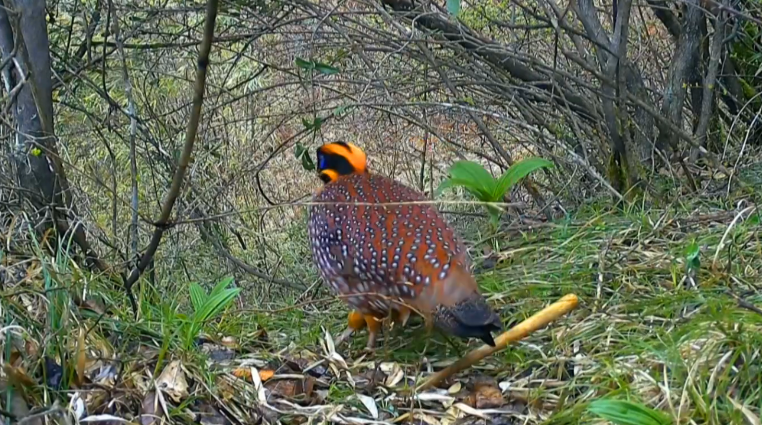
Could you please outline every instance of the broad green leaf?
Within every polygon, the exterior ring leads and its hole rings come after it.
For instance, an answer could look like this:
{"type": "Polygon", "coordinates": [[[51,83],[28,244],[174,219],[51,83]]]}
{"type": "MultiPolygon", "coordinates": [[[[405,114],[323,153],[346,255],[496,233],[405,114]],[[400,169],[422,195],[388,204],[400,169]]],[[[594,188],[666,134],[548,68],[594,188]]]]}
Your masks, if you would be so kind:
{"type": "Polygon", "coordinates": [[[481,200],[485,202],[494,201],[491,196],[495,182],[494,178],[480,165],[474,162],[461,160],[456,162],[450,167],[449,171],[451,178],[459,181],[468,182],[463,185],[481,200]]]}
{"type": "Polygon", "coordinates": [[[315,69],[319,72],[325,75],[331,75],[339,73],[341,71],[337,68],[324,63],[319,62],[315,62],[315,69]]]}
{"type": "Polygon", "coordinates": [[[672,425],[672,420],[665,414],[661,412],[650,408],[641,404],[623,400],[604,399],[600,399],[590,403],[587,410],[617,425],[672,425]]]}
{"type": "Polygon", "coordinates": [[[502,198],[506,192],[520,180],[539,168],[553,167],[553,163],[545,159],[536,157],[529,157],[516,162],[503,174],[494,187],[491,195],[494,200],[498,200],[502,198]]]}
{"type": "Polygon", "coordinates": [[[214,297],[210,297],[198,313],[194,318],[194,322],[198,324],[204,323],[224,310],[240,292],[242,288],[230,288],[214,297]]]}
{"type": "Polygon", "coordinates": [[[210,298],[216,296],[228,287],[234,281],[234,277],[232,276],[228,276],[218,282],[212,290],[209,295],[210,298]]]}
{"type": "Polygon", "coordinates": [[[206,294],[202,287],[196,282],[192,282],[189,286],[190,297],[194,312],[198,312],[202,307],[207,298],[206,294]]]}
{"type": "Polygon", "coordinates": [[[300,68],[309,70],[314,69],[316,65],[315,64],[314,62],[305,60],[299,57],[298,56],[295,60],[295,62],[296,66],[300,68]]]}
{"type": "Polygon", "coordinates": [[[471,180],[453,178],[449,178],[442,181],[438,187],[436,192],[439,196],[445,189],[456,186],[462,186],[470,193],[479,200],[483,201],[489,197],[489,193],[483,190],[471,180]]]}
{"type": "Polygon", "coordinates": [[[227,307],[234,298],[241,290],[241,288],[226,288],[233,280],[232,276],[221,281],[215,286],[203,305],[196,313],[194,319],[196,323],[202,323],[214,316],[218,314],[227,307]]]}
{"type": "Polygon", "coordinates": [[[447,9],[450,14],[454,16],[457,16],[460,10],[460,0],[447,0],[447,9]]]}

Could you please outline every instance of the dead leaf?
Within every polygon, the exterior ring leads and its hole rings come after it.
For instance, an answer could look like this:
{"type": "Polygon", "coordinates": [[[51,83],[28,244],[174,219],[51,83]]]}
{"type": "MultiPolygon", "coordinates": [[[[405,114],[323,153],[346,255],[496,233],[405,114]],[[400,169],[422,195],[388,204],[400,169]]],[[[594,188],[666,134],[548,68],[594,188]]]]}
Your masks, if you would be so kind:
{"type": "Polygon", "coordinates": [[[263,386],[271,391],[271,395],[286,399],[306,406],[312,402],[313,394],[316,381],[312,376],[307,376],[303,379],[279,379],[270,381],[263,386]]]}
{"type": "Polygon", "coordinates": [[[267,405],[267,400],[266,395],[265,388],[259,376],[258,370],[252,366],[250,375],[256,391],[257,391],[257,399],[259,403],[263,405],[267,405]]]}
{"type": "Polygon", "coordinates": [[[455,407],[456,406],[452,406],[447,409],[444,416],[440,421],[442,425],[452,425],[459,422],[461,418],[465,417],[465,413],[461,410],[455,407]]]}
{"type": "Polygon", "coordinates": [[[478,417],[486,420],[489,417],[484,414],[476,409],[463,403],[457,403],[453,406],[459,409],[465,413],[469,415],[478,417]]]}
{"type": "Polygon", "coordinates": [[[15,386],[21,386],[29,388],[36,387],[37,383],[33,378],[28,375],[22,366],[14,367],[8,364],[4,364],[3,369],[6,375],[6,379],[11,382],[15,386]]]}
{"type": "Polygon", "coordinates": [[[86,352],[85,342],[85,338],[86,332],[84,328],[80,328],[80,330],[77,341],[76,368],[76,374],[77,372],[76,380],[77,380],[76,384],[80,387],[84,384],[85,380],[86,352]]]}
{"type": "Polygon", "coordinates": [[[502,406],[505,402],[501,391],[498,387],[491,383],[484,383],[480,382],[474,384],[474,387],[471,393],[464,401],[467,405],[480,409],[496,408],[502,406]]]}
{"type": "Polygon", "coordinates": [[[399,383],[404,377],[404,372],[400,366],[395,362],[384,362],[379,365],[380,370],[388,376],[384,382],[384,386],[389,387],[393,387],[399,383]]]}
{"type": "Polygon", "coordinates": [[[161,390],[168,395],[174,402],[178,403],[188,397],[188,386],[183,369],[179,360],[175,360],[166,366],[157,380],[157,388],[161,390]]]}
{"type": "Polygon", "coordinates": [[[80,392],[75,392],[72,396],[69,405],[69,410],[73,413],[76,420],[80,420],[87,416],[87,409],[83,398],[80,392]]]}
{"type": "Polygon", "coordinates": [[[231,400],[238,396],[239,390],[230,382],[231,380],[222,375],[218,375],[215,381],[217,388],[217,392],[219,396],[222,400],[227,401],[231,400]]]}
{"type": "Polygon", "coordinates": [[[449,405],[456,399],[452,396],[438,392],[425,392],[423,393],[419,393],[414,396],[414,400],[425,402],[432,402],[434,401],[442,403],[444,405],[449,405]]]}
{"type": "Polygon", "coordinates": [[[456,382],[448,389],[448,393],[452,395],[456,394],[460,392],[462,388],[462,386],[461,382],[456,382]]]}
{"type": "Polygon", "coordinates": [[[232,349],[236,349],[240,348],[236,338],[235,338],[231,336],[226,336],[221,339],[221,344],[226,347],[232,349]]]}
{"type": "Polygon", "coordinates": [[[237,368],[232,371],[231,374],[236,377],[240,379],[247,380],[251,379],[251,368],[246,367],[246,368],[242,367],[241,368],[237,368]]]}
{"type": "Polygon", "coordinates": [[[262,382],[265,382],[271,378],[275,375],[275,371],[270,369],[264,369],[259,371],[259,375],[262,382]]]}
{"type": "Polygon", "coordinates": [[[378,419],[379,415],[378,409],[376,404],[375,399],[369,396],[361,394],[356,394],[357,397],[365,407],[374,419],[378,419]]]}
{"type": "Polygon", "coordinates": [[[79,420],[79,422],[83,422],[86,423],[91,422],[95,422],[101,425],[105,424],[106,425],[118,424],[122,423],[131,424],[132,422],[126,419],[118,417],[113,415],[107,414],[102,414],[98,415],[92,415],[85,418],[79,420]]]}
{"type": "Polygon", "coordinates": [[[159,423],[160,419],[158,412],[157,394],[153,391],[149,391],[144,397],[141,405],[140,420],[141,425],[151,425],[159,423]]]}
{"type": "Polygon", "coordinates": [[[423,413],[421,412],[417,412],[415,413],[414,414],[414,419],[421,421],[423,423],[430,425],[440,425],[440,421],[434,417],[423,413]]]}

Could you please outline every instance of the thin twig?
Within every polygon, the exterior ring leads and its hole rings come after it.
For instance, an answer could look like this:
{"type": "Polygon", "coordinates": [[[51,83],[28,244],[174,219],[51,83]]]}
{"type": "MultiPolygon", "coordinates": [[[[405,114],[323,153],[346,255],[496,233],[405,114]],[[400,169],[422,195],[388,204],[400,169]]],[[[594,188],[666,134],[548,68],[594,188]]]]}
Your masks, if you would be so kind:
{"type": "Polygon", "coordinates": [[[127,109],[130,120],[129,143],[129,148],[131,191],[131,213],[130,230],[128,236],[130,251],[127,257],[136,261],[138,256],[138,183],[136,151],[137,119],[137,111],[132,92],[132,83],[129,75],[124,47],[118,20],[112,0],[108,0],[108,9],[112,19],[113,31],[121,63],[122,78],[125,86],[125,94],[128,105],[127,109]]]}
{"type": "Polygon", "coordinates": [[[183,180],[189,164],[200,119],[204,96],[205,86],[211,48],[217,14],[218,0],[208,0],[207,5],[203,41],[201,45],[197,62],[196,79],[194,85],[194,96],[190,119],[188,123],[183,150],[169,190],[150,242],[140,261],[137,265],[125,279],[124,285],[135,315],[137,316],[137,305],[132,294],[132,287],[153,258],[160,243],[176,201],[179,195],[183,180]]]}

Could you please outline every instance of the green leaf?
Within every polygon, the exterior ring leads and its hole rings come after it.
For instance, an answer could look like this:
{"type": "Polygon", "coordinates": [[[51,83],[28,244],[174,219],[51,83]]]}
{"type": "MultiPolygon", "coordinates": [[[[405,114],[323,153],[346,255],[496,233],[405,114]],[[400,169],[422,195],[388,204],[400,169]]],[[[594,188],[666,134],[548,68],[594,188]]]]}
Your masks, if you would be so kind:
{"type": "Polygon", "coordinates": [[[494,201],[491,196],[495,183],[495,179],[480,165],[474,162],[462,160],[456,162],[450,167],[449,172],[452,180],[456,181],[458,185],[463,186],[481,201],[486,202],[494,201]]]}
{"type": "Polygon", "coordinates": [[[302,69],[309,70],[315,69],[316,65],[314,62],[303,59],[299,57],[298,56],[295,60],[295,62],[296,66],[302,69]]]}
{"type": "Polygon", "coordinates": [[[202,287],[196,282],[191,282],[189,288],[191,301],[194,311],[199,311],[202,307],[204,303],[207,298],[206,294],[202,287]]]}
{"type": "Polygon", "coordinates": [[[210,298],[214,297],[221,293],[234,281],[234,277],[230,276],[227,277],[223,279],[214,287],[209,295],[210,298]]]}
{"type": "Polygon", "coordinates": [[[699,246],[696,242],[692,242],[686,249],[686,267],[688,271],[697,270],[700,268],[700,251],[699,246]]]}
{"type": "Polygon", "coordinates": [[[337,68],[321,62],[314,62],[314,66],[317,71],[325,75],[331,75],[339,73],[341,71],[337,68]]]}
{"type": "Polygon", "coordinates": [[[470,183],[470,181],[466,180],[451,178],[449,178],[442,181],[437,188],[435,192],[436,196],[440,196],[443,192],[445,190],[452,187],[459,186],[468,186],[470,183]]]}
{"type": "Polygon", "coordinates": [[[494,187],[491,195],[494,200],[498,200],[502,198],[506,192],[520,180],[539,168],[553,167],[553,163],[545,159],[536,157],[530,157],[521,160],[515,163],[503,174],[494,187]]]}
{"type": "Polygon", "coordinates": [[[312,171],[316,169],[315,165],[311,157],[307,148],[301,143],[297,142],[295,146],[295,157],[301,160],[302,166],[306,171],[312,171]]]}
{"type": "Polygon", "coordinates": [[[345,112],[353,106],[354,105],[341,105],[343,106],[336,107],[333,112],[333,115],[336,116],[340,116],[341,114],[345,112]]]}
{"type": "Polygon", "coordinates": [[[460,10],[460,0],[447,0],[447,9],[450,14],[454,16],[457,16],[460,10]]]}
{"type": "Polygon", "coordinates": [[[316,117],[313,122],[305,118],[301,119],[304,126],[307,130],[319,130],[325,120],[326,119],[324,119],[320,117],[316,117]]]}
{"type": "Polygon", "coordinates": [[[641,404],[623,400],[604,399],[600,399],[591,403],[588,407],[588,411],[617,425],[671,425],[672,421],[667,415],[661,412],[650,408],[641,404]]]}
{"type": "Polygon", "coordinates": [[[223,311],[233,300],[240,292],[242,288],[226,288],[214,296],[210,296],[199,311],[197,311],[194,317],[194,322],[200,325],[223,311]]]}
{"type": "Polygon", "coordinates": [[[341,71],[337,68],[332,66],[325,63],[305,59],[298,57],[295,60],[296,66],[302,69],[307,70],[315,70],[325,75],[331,75],[339,73],[341,71]]]}
{"type": "Polygon", "coordinates": [[[37,148],[38,147],[33,147],[31,150],[31,154],[36,157],[39,157],[42,152],[41,149],[37,148]]]}
{"type": "Polygon", "coordinates": [[[464,187],[466,190],[479,200],[483,202],[488,202],[489,193],[485,191],[475,183],[471,180],[453,178],[449,178],[442,181],[438,187],[436,192],[438,196],[446,189],[451,187],[458,186],[464,187]]]}

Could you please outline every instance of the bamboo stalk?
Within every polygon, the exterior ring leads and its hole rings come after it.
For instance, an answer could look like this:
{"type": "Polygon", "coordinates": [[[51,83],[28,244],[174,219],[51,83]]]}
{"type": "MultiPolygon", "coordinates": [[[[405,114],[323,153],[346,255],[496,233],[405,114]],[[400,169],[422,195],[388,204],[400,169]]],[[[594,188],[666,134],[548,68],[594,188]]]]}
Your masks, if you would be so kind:
{"type": "Polygon", "coordinates": [[[455,363],[429,377],[424,383],[417,387],[417,392],[426,389],[435,385],[454,374],[471,366],[477,362],[494,353],[505,348],[509,344],[520,340],[532,333],[540,329],[576,308],[578,304],[578,297],[573,294],[568,294],[502,334],[495,339],[495,348],[486,344],[474,350],[455,363]]]}

